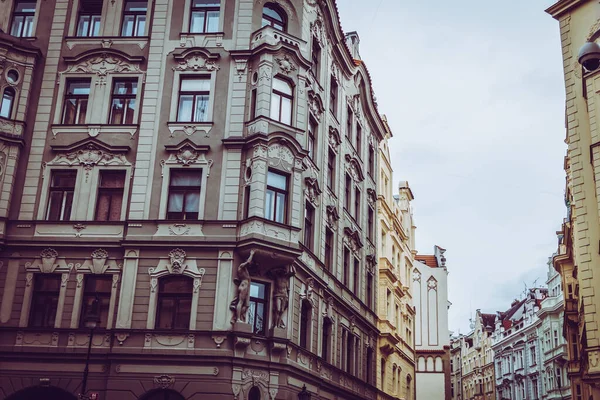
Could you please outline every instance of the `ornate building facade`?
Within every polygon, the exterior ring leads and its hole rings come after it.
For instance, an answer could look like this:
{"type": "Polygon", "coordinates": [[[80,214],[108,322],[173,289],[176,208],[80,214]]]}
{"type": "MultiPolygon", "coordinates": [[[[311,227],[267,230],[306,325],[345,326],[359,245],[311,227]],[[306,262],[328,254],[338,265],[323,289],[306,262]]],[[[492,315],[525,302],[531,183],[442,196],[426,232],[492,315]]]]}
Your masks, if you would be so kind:
{"type": "Polygon", "coordinates": [[[358,53],[358,34],[343,34],[334,0],[157,0],[151,1],[7,0],[2,3],[0,43],[0,118],[1,212],[0,397],[17,400],[37,397],[71,399],[82,391],[81,379],[89,343],[91,350],[87,391],[101,399],[294,399],[303,388],[319,398],[370,399],[391,397],[377,391],[377,235],[376,230],[378,149],[388,129],[378,113],[368,72],[358,53]],[[101,319],[91,338],[85,321],[98,310],[101,319]]]}
{"type": "Polygon", "coordinates": [[[566,93],[565,115],[567,152],[564,162],[566,175],[565,202],[567,206],[567,217],[564,221],[560,232],[558,253],[554,258],[554,265],[561,275],[565,301],[564,334],[568,342],[568,371],[573,399],[585,399],[600,398],[600,317],[597,311],[600,307],[600,298],[596,290],[600,285],[600,275],[596,266],[600,264],[600,255],[596,246],[600,239],[598,182],[600,174],[600,133],[597,123],[600,113],[600,34],[600,4],[591,0],[559,0],[545,11],[559,22],[566,93]]]}
{"type": "Polygon", "coordinates": [[[450,305],[448,298],[447,277],[448,271],[444,254],[446,250],[438,246],[434,246],[434,255],[415,255],[416,259],[412,273],[413,285],[413,296],[416,314],[415,319],[416,379],[416,393],[417,399],[451,399],[450,346],[450,333],[448,327],[448,309],[450,305]]]}
{"type": "Polygon", "coordinates": [[[415,228],[410,203],[413,199],[413,194],[407,182],[399,182],[398,194],[394,194],[393,180],[388,141],[391,136],[390,130],[379,146],[379,166],[378,221],[379,237],[378,325],[380,332],[378,347],[378,374],[382,391],[396,398],[408,400],[415,399],[415,366],[414,327],[415,313],[412,296],[412,273],[415,252],[414,247],[415,228]]]}

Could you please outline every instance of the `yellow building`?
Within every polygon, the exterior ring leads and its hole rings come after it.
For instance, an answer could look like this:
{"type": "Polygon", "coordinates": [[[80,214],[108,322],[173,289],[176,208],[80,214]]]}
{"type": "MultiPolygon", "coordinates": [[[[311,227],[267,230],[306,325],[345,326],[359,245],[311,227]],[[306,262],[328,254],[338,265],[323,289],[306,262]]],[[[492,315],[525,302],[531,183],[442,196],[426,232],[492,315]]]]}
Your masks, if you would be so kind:
{"type": "Polygon", "coordinates": [[[393,397],[407,400],[415,399],[415,384],[414,319],[415,313],[412,300],[412,282],[411,275],[414,259],[414,228],[410,201],[414,198],[407,182],[400,182],[398,195],[393,193],[393,181],[387,140],[392,136],[388,126],[387,138],[381,143],[379,151],[380,178],[378,199],[379,243],[379,277],[378,326],[380,330],[377,367],[379,380],[378,385],[383,392],[393,397]]]}
{"type": "Polygon", "coordinates": [[[600,206],[598,192],[600,185],[600,101],[600,3],[592,0],[561,0],[545,10],[559,22],[566,93],[566,141],[568,148],[565,160],[567,217],[559,234],[559,250],[554,259],[554,265],[561,275],[565,301],[564,326],[563,333],[568,342],[568,371],[574,400],[600,399],[600,299],[600,273],[598,269],[600,258],[598,247],[600,240],[600,226],[599,222],[600,206]]]}

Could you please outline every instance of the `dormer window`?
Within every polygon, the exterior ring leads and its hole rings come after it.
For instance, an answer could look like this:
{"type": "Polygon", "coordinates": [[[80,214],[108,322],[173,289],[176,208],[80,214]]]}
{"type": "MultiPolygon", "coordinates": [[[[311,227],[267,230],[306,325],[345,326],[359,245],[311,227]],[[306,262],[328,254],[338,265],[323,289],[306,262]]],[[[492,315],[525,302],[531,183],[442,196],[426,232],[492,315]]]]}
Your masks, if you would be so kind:
{"type": "Polygon", "coordinates": [[[287,29],[287,16],[280,7],[276,5],[271,3],[267,3],[263,8],[262,23],[262,27],[269,26],[273,27],[275,29],[285,32],[287,29]]]}

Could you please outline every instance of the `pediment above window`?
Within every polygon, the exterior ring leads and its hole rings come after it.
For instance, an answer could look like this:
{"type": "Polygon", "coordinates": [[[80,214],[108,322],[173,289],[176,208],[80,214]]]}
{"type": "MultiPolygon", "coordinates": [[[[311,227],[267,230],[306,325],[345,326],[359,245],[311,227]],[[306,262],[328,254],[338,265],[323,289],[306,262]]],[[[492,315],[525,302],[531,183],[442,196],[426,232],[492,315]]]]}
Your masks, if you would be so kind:
{"type": "Polygon", "coordinates": [[[344,230],[345,237],[345,241],[353,252],[358,252],[364,245],[361,239],[359,232],[348,227],[345,227],[344,230]]]}
{"type": "Polygon", "coordinates": [[[220,57],[219,54],[214,54],[205,49],[196,47],[191,48],[187,48],[175,51],[173,57],[178,64],[172,68],[173,70],[182,71],[213,71],[221,69],[217,63],[220,57]]]}
{"type": "Polygon", "coordinates": [[[93,50],[84,52],[74,57],[64,57],[65,61],[68,65],[67,69],[59,73],[59,77],[65,74],[74,74],[78,73],[85,74],[96,74],[99,78],[97,84],[102,85],[106,84],[106,75],[116,73],[143,72],[140,68],[140,64],[144,61],[144,57],[136,56],[130,56],[125,53],[118,50],[100,49],[93,50]]]}
{"type": "Polygon", "coordinates": [[[374,206],[377,200],[377,195],[375,190],[371,188],[367,188],[367,200],[369,204],[369,205],[374,206]]]}
{"type": "Polygon", "coordinates": [[[305,194],[307,198],[311,203],[317,207],[319,206],[319,197],[322,192],[319,186],[318,179],[311,177],[306,177],[304,181],[306,186],[305,190],[305,194]]]}
{"type": "Polygon", "coordinates": [[[160,164],[163,168],[167,164],[179,164],[185,166],[198,165],[206,167],[206,177],[210,176],[210,170],[213,163],[213,159],[207,159],[206,156],[210,149],[209,145],[198,145],[188,138],[176,145],[165,145],[165,149],[169,153],[169,157],[165,160],[161,160],[160,164]]]}
{"type": "Polygon", "coordinates": [[[151,278],[151,290],[154,294],[158,283],[158,279],[164,276],[173,275],[182,275],[194,278],[194,293],[197,293],[201,285],[203,277],[206,271],[205,268],[198,268],[197,263],[195,259],[188,259],[184,250],[179,248],[177,248],[170,251],[166,258],[161,258],[157,266],[149,269],[148,272],[151,278]]]}
{"type": "Polygon", "coordinates": [[[308,90],[308,105],[312,115],[320,122],[321,117],[325,109],[324,108],[323,102],[319,94],[312,90],[308,90]]]}
{"type": "Polygon", "coordinates": [[[336,207],[333,205],[328,205],[326,208],[327,218],[326,222],[329,227],[334,230],[337,230],[338,224],[340,217],[336,207]]]}
{"type": "Polygon", "coordinates": [[[82,166],[87,170],[97,166],[130,166],[132,165],[126,158],[124,154],[130,150],[129,146],[112,146],[94,138],[90,138],[70,145],[51,146],[53,151],[58,152],[54,159],[44,164],[47,166],[82,166]]]}
{"type": "Polygon", "coordinates": [[[365,177],[360,164],[357,159],[349,154],[346,154],[345,157],[346,163],[346,167],[348,171],[355,181],[359,182],[363,181],[365,177]]]}
{"type": "Polygon", "coordinates": [[[329,144],[332,149],[337,152],[338,147],[341,143],[341,138],[339,132],[335,127],[331,126],[329,126],[329,144]]]}

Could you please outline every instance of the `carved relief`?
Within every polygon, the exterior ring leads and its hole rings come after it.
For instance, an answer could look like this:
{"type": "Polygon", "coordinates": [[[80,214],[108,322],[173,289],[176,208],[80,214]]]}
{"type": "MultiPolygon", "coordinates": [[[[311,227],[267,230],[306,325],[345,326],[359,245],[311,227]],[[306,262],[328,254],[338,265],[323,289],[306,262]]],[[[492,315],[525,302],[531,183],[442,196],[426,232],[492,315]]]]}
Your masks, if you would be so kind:
{"type": "Polygon", "coordinates": [[[185,261],[186,254],[185,251],[179,248],[171,250],[168,255],[170,260],[169,269],[170,274],[181,274],[184,270],[186,266],[185,261]]]}
{"type": "Polygon", "coordinates": [[[377,195],[374,189],[370,188],[367,188],[367,200],[369,205],[373,207],[375,206],[377,199],[377,195]]]}
{"type": "Polygon", "coordinates": [[[269,165],[273,167],[277,167],[289,172],[291,172],[294,165],[295,158],[291,150],[287,147],[281,144],[277,143],[269,144],[268,151],[269,165]]]}
{"type": "Polygon", "coordinates": [[[203,54],[199,52],[190,52],[183,60],[179,61],[178,65],[174,66],[172,70],[185,71],[191,70],[194,71],[198,71],[202,70],[207,71],[213,71],[221,69],[214,60],[207,60],[203,54]]]}
{"type": "Polygon", "coordinates": [[[344,230],[345,238],[344,236],[344,241],[353,252],[356,253],[363,247],[363,243],[357,230],[353,230],[347,227],[344,230]]]}
{"type": "Polygon", "coordinates": [[[348,171],[352,177],[356,182],[361,182],[365,179],[364,174],[357,159],[349,154],[346,154],[345,157],[346,163],[346,167],[348,171]]]}
{"type": "Polygon", "coordinates": [[[308,105],[309,109],[314,117],[320,122],[322,115],[324,111],[324,106],[322,101],[319,95],[312,90],[308,90],[308,105]]]}
{"type": "Polygon", "coordinates": [[[338,131],[335,127],[331,126],[329,128],[329,144],[332,149],[337,152],[338,148],[341,143],[341,139],[338,131]]]}
{"type": "Polygon", "coordinates": [[[437,290],[437,283],[438,283],[436,279],[432,276],[427,280],[428,290],[437,290]]]}
{"type": "Polygon", "coordinates": [[[337,230],[338,226],[338,222],[340,218],[339,214],[335,205],[328,205],[326,208],[327,218],[326,222],[329,227],[333,230],[337,230]]]}
{"type": "Polygon", "coordinates": [[[174,385],[175,381],[175,378],[168,375],[162,375],[154,377],[154,383],[155,387],[162,389],[167,389],[174,385]]]}
{"type": "Polygon", "coordinates": [[[314,308],[317,304],[317,300],[314,294],[315,284],[315,280],[312,278],[307,278],[306,282],[304,286],[304,292],[299,295],[302,300],[308,300],[314,308]]]}
{"type": "Polygon", "coordinates": [[[46,248],[40,253],[41,261],[42,261],[39,266],[40,272],[45,273],[53,273],[57,266],[56,261],[58,255],[57,251],[51,248],[46,248]]]}
{"type": "Polygon", "coordinates": [[[420,282],[421,282],[421,272],[416,269],[414,269],[413,272],[413,281],[420,282]]]}
{"type": "Polygon", "coordinates": [[[268,274],[274,281],[274,289],[273,298],[275,303],[273,309],[273,327],[282,328],[286,328],[285,321],[287,314],[286,314],[289,304],[289,278],[295,275],[296,271],[294,265],[289,265],[288,267],[282,268],[277,268],[269,271],[268,274]]]}
{"type": "Polygon", "coordinates": [[[131,166],[132,164],[128,162],[124,155],[115,154],[104,151],[93,144],[89,144],[82,149],[66,154],[59,154],[51,161],[44,165],[48,165],[83,166],[86,172],[86,182],[90,171],[96,166],[111,166],[115,165],[120,166],[131,166]]]}
{"type": "Polygon", "coordinates": [[[276,57],[275,60],[278,63],[280,71],[285,74],[289,74],[293,71],[297,70],[297,68],[287,54],[285,54],[282,58],[276,57]]]}
{"type": "Polygon", "coordinates": [[[319,187],[318,180],[315,178],[309,177],[305,177],[305,183],[306,187],[304,192],[308,200],[317,207],[319,206],[319,197],[322,192],[319,187]]]}
{"type": "Polygon", "coordinates": [[[368,254],[366,257],[366,263],[368,272],[373,273],[375,270],[377,264],[376,255],[374,254],[368,254]]]}
{"type": "Polygon", "coordinates": [[[249,293],[251,280],[248,268],[253,265],[254,250],[252,250],[247,260],[239,265],[237,269],[237,278],[234,279],[234,283],[237,287],[236,295],[230,304],[230,309],[233,313],[231,324],[235,323],[238,321],[246,323],[247,321],[247,311],[249,307],[249,293]]]}
{"type": "MultiPolygon", "coordinates": [[[[326,43],[324,32],[325,32],[322,14],[317,10],[316,14],[317,14],[315,21],[311,22],[310,27],[311,32],[312,36],[316,38],[320,46],[323,47],[326,43]]],[[[317,0],[310,0],[308,5],[314,6],[317,4],[317,0]]]]}
{"type": "Polygon", "coordinates": [[[105,53],[98,56],[88,58],[80,63],[69,66],[65,71],[59,72],[59,76],[66,73],[75,73],[96,74],[99,78],[96,83],[98,85],[102,85],[106,84],[106,76],[111,73],[134,72],[142,72],[138,65],[131,64],[113,54],[105,53]]]}
{"type": "Polygon", "coordinates": [[[90,268],[91,272],[95,274],[99,274],[104,273],[105,269],[105,263],[108,257],[107,251],[103,249],[98,249],[93,251],[91,255],[92,261],[90,268]]]}

